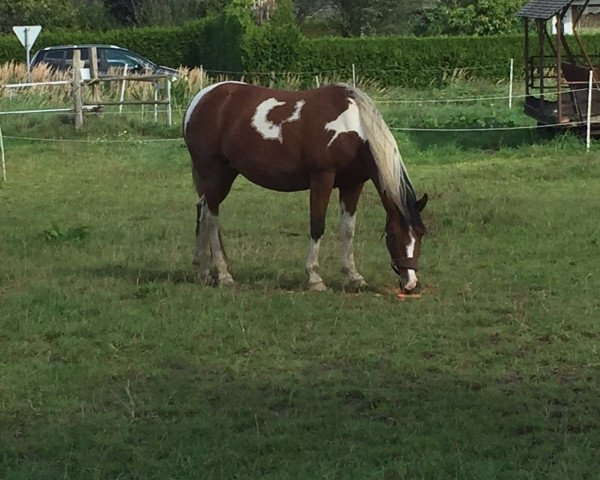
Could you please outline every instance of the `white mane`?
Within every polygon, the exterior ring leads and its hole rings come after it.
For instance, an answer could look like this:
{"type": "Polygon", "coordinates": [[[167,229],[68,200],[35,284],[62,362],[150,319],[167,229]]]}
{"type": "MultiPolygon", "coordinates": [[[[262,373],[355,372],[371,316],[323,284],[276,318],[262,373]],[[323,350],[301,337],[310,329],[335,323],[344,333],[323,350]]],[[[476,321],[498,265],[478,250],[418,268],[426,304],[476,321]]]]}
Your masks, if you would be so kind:
{"type": "Polygon", "coordinates": [[[359,108],[362,126],[366,136],[379,173],[380,187],[393,201],[407,219],[411,219],[410,209],[407,203],[407,193],[415,197],[414,190],[402,159],[395,139],[381,114],[370,97],[359,89],[345,84],[345,86],[351,93],[359,108]]]}

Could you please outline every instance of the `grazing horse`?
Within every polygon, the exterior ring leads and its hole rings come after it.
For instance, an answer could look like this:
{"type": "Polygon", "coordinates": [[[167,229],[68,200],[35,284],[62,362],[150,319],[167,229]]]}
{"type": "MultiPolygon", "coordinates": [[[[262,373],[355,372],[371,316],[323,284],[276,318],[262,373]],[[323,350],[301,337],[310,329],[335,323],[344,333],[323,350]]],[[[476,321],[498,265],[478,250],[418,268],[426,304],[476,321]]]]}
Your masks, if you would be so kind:
{"type": "Polygon", "coordinates": [[[348,85],[335,85],[299,92],[277,90],[230,81],[215,84],[201,90],[190,103],[183,121],[184,137],[192,159],[192,173],[199,200],[197,208],[196,243],[194,261],[197,266],[197,282],[205,284],[211,281],[210,256],[218,284],[230,284],[234,281],[228,270],[222,246],[218,218],[220,204],[227,196],[238,173],[264,188],[286,192],[310,190],[310,245],[306,266],[309,290],[321,291],[327,288],[318,272],[318,258],[321,237],[324,233],[326,210],[333,188],[339,189],[343,251],[342,271],[346,282],[359,288],[367,285],[356,269],[353,251],[353,241],[357,203],[365,182],[371,178],[376,187],[387,215],[385,234],[393,270],[399,275],[404,292],[417,292],[417,271],[421,238],[426,231],[420,214],[427,201],[427,194],[418,200],[402,160],[394,137],[371,99],[359,89],[348,85]]]}

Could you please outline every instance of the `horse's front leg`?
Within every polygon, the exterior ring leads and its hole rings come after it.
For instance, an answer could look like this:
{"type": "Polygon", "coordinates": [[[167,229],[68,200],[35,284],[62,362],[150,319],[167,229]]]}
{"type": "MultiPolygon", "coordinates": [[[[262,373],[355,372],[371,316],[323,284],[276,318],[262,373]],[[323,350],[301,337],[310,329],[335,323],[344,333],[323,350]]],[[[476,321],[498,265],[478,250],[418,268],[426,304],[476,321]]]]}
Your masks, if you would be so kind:
{"type": "Polygon", "coordinates": [[[350,187],[340,187],[340,234],[343,248],[342,261],[342,272],[345,277],[345,284],[352,289],[360,289],[367,285],[362,275],[358,273],[355,263],[354,254],[353,243],[356,221],[356,212],[358,201],[364,185],[363,183],[350,187]]]}
{"type": "Polygon", "coordinates": [[[327,173],[311,177],[310,184],[310,246],[306,266],[306,270],[309,276],[308,283],[309,290],[314,291],[323,291],[327,288],[318,272],[319,265],[318,260],[320,246],[320,242],[325,230],[325,221],[327,208],[335,180],[335,175],[327,173]]]}

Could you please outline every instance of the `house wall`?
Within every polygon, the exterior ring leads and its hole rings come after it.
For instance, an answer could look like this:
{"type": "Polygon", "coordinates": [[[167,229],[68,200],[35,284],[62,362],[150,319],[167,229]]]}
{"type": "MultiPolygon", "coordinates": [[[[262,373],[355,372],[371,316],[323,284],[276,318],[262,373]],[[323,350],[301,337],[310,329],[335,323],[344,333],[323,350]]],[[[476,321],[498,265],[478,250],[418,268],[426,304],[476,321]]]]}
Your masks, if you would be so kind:
{"type": "MultiPolygon", "coordinates": [[[[596,0],[589,3],[577,26],[578,29],[596,29],[600,30],[600,0],[596,0]]],[[[565,34],[569,35],[573,35],[573,19],[578,17],[583,6],[584,2],[582,1],[576,1],[569,9],[565,18],[565,24],[564,26],[565,34]]],[[[552,30],[553,34],[556,34],[556,20],[554,19],[552,23],[552,30]]]]}

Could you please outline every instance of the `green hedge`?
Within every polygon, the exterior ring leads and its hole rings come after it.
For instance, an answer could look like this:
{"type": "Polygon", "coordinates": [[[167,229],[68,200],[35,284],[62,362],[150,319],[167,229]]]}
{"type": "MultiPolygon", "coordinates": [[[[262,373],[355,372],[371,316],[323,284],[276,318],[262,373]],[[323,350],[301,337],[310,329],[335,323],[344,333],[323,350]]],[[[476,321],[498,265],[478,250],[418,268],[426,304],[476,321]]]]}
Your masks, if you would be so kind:
{"type": "Polygon", "coordinates": [[[300,69],[308,71],[341,71],[351,75],[351,65],[355,63],[358,76],[373,79],[385,84],[422,87],[431,84],[438,84],[451,77],[457,67],[472,67],[470,72],[492,79],[506,77],[508,72],[509,59],[513,57],[518,64],[523,65],[523,40],[517,36],[483,37],[477,38],[467,37],[441,38],[437,37],[417,38],[391,37],[345,39],[341,38],[325,38],[309,40],[305,44],[299,64],[300,69]]]}
{"type": "MultiPolygon", "coordinates": [[[[244,63],[246,70],[259,72],[274,71],[306,72],[307,78],[314,83],[314,75],[321,74],[329,78],[350,79],[352,74],[352,64],[355,64],[359,77],[378,81],[382,84],[422,88],[431,85],[440,85],[446,83],[456,75],[469,75],[495,81],[508,78],[510,58],[514,59],[517,76],[524,73],[524,39],[522,35],[475,37],[401,37],[397,36],[350,38],[327,37],[314,39],[300,38],[297,50],[288,47],[282,54],[276,55],[276,49],[286,45],[287,37],[278,34],[285,39],[273,46],[268,39],[258,38],[250,52],[257,52],[247,56],[244,63]],[[463,73],[457,70],[464,67],[463,73]]],[[[583,40],[589,54],[600,54],[600,35],[585,35],[583,40]]],[[[574,38],[568,38],[574,52],[579,50],[574,38]]],[[[552,55],[552,49],[548,44],[547,53],[552,55]]]]}
{"type": "MultiPolygon", "coordinates": [[[[215,59],[227,58],[229,49],[224,48],[225,42],[210,42],[206,37],[207,32],[215,31],[215,38],[227,31],[222,22],[217,19],[211,19],[202,21],[190,23],[182,27],[157,27],[122,29],[118,29],[101,32],[82,32],[64,31],[42,32],[36,41],[33,51],[49,46],[91,43],[112,44],[127,48],[147,57],[158,64],[175,67],[182,65],[195,66],[200,65],[203,57],[212,54],[215,59]],[[219,23],[220,28],[215,28],[214,23],[219,23]]],[[[23,61],[26,53],[15,35],[2,35],[0,39],[0,64],[10,61],[23,61]]],[[[241,66],[238,61],[236,65],[239,69],[241,66]]]]}
{"type": "MultiPolygon", "coordinates": [[[[209,70],[257,72],[305,72],[307,78],[314,79],[315,74],[321,73],[330,78],[350,78],[353,62],[360,77],[376,80],[382,84],[418,87],[443,83],[453,76],[456,67],[470,67],[469,74],[493,80],[507,77],[509,59],[514,58],[517,69],[523,70],[523,37],[518,35],[495,37],[428,37],[424,38],[390,37],[339,38],[335,37],[308,39],[300,34],[296,28],[277,25],[262,27],[243,27],[234,16],[223,15],[188,24],[182,27],[122,29],[103,32],[80,32],[64,31],[42,32],[35,45],[36,49],[51,45],[91,43],[116,44],[133,50],[160,64],[175,67],[182,65],[193,67],[202,65],[209,70]]],[[[23,61],[24,50],[14,35],[0,37],[0,63],[13,60],[23,61]]],[[[590,54],[600,53],[600,35],[586,35],[584,41],[590,54]]]]}

